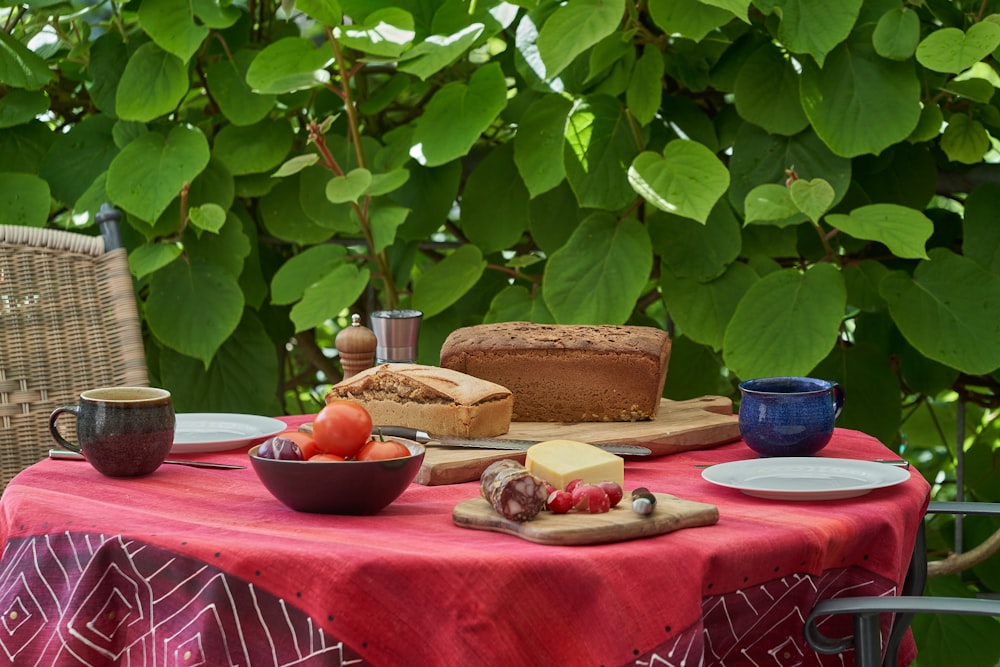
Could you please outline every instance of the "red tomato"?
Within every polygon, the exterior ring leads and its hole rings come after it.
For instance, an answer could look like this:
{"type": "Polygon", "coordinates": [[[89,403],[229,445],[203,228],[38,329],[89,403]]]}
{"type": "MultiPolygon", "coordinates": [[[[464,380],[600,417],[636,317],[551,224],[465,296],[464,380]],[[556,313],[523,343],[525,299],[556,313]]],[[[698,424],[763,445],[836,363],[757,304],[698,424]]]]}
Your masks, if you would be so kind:
{"type": "Polygon", "coordinates": [[[307,433],[300,431],[290,430],[279,434],[277,437],[281,437],[289,439],[297,444],[302,452],[303,460],[307,460],[319,452],[317,444],[313,436],[307,433]]]}
{"type": "Polygon", "coordinates": [[[332,461],[341,462],[345,461],[344,457],[339,456],[335,454],[323,453],[317,453],[307,459],[307,461],[311,462],[332,461]]]}
{"type": "Polygon", "coordinates": [[[336,400],[323,407],[315,417],[312,429],[313,435],[320,452],[334,454],[347,458],[352,458],[371,437],[372,417],[360,403],[348,400],[336,400]]]}
{"type": "Polygon", "coordinates": [[[410,456],[410,450],[403,444],[399,442],[391,440],[382,440],[374,439],[366,443],[359,451],[356,456],[357,461],[379,460],[383,460],[410,456]]]}

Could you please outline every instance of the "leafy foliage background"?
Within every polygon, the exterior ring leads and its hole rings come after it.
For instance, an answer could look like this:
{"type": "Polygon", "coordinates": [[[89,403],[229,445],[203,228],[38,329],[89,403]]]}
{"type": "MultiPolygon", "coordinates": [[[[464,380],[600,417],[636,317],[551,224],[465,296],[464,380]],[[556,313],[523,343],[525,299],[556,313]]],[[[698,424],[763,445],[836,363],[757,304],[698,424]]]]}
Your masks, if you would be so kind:
{"type": "MultiPolygon", "coordinates": [[[[643,324],[669,328],[675,338],[666,394],[679,399],[710,393],[736,396],[735,382],[752,376],[810,374],[840,381],[849,397],[840,425],[867,431],[915,462],[940,495],[1000,500],[995,453],[1000,330],[1000,181],[997,177],[999,15],[996,0],[847,0],[808,3],[797,0],[297,0],[134,0],[130,2],[35,0],[0,4],[0,223],[93,230],[94,215],[106,200],[121,209],[154,382],[172,390],[180,411],[309,412],[320,404],[325,385],[340,378],[332,340],[351,315],[387,306],[423,310],[420,361],[434,365],[445,335],[459,326],[494,321],[643,324]],[[966,478],[955,482],[958,453],[968,460],[966,478]]],[[[955,649],[972,664],[995,664],[1000,651],[994,619],[920,620],[921,665],[948,664],[955,649]]],[[[933,585],[971,594],[1000,590],[1000,568],[988,563],[933,585]]],[[[952,550],[951,525],[930,525],[934,552],[952,550]]],[[[997,528],[989,519],[967,519],[966,534],[983,537],[997,528]]]]}

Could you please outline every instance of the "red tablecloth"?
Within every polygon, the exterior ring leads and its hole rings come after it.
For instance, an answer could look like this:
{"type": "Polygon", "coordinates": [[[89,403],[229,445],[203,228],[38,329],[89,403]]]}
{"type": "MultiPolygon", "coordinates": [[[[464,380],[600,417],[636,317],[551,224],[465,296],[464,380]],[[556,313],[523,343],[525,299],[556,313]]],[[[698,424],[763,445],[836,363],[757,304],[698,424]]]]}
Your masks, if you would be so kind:
{"type": "MultiPolygon", "coordinates": [[[[126,480],[105,479],[84,463],[46,460],[17,475],[0,502],[0,659],[16,664],[393,665],[841,665],[842,658],[813,654],[802,637],[802,620],[816,600],[839,595],[898,595],[927,498],[929,486],[915,471],[909,482],[852,499],[808,502],[758,499],[704,482],[694,463],[715,463],[753,457],[741,442],[711,449],[626,463],[626,488],[640,486],[719,506],[719,524],[634,541],[579,547],[543,546],[503,534],[456,527],[450,517],[455,504],[478,495],[477,482],[437,487],[411,485],[393,505],[372,517],[310,515],[287,510],[267,493],[251,469],[228,471],[165,465],[149,477],[126,480]]],[[[870,459],[892,456],[880,443],[863,434],[839,429],[822,456],[870,459]]],[[[245,449],[191,456],[219,462],[245,462],[245,449]]]]}

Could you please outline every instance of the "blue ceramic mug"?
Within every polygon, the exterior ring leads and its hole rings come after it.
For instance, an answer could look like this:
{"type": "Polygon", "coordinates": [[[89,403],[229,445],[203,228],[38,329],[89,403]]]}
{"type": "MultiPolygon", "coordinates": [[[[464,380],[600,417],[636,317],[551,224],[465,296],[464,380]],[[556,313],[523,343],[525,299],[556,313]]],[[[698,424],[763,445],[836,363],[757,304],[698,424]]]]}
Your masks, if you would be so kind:
{"type": "Polygon", "coordinates": [[[824,447],[832,437],[835,421],[842,411],[844,400],[844,391],[838,383],[809,377],[772,377],[747,380],[739,384],[741,399],[739,414],[739,425],[742,438],[750,448],[762,456],[806,456],[814,454],[824,447]]]}

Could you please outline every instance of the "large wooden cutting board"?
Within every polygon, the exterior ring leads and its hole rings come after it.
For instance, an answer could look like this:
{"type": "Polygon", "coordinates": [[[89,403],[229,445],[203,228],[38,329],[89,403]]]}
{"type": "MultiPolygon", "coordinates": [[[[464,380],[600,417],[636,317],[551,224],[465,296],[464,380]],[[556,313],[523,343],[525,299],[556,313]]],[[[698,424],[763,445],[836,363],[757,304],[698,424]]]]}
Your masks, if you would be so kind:
{"type": "MultiPolygon", "coordinates": [[[[704,396],[680,402],[662,398],[655,420],[639,422],[596,422],[574,423],[534,422],[512,422],[508,433],[501,437],[539,441],[558,438],[582,441],[641,445],[651,449],[654,456],[712,447],[739,439],[738,416],[734,415],[731,399],[719,396],[704,396]]],[[[414,482],[425,485],[443,485],[477,480],[488,465],[496,460],[508,458],[524,462],[526,455],[524,451],[444,447],[428,444],[424,462],[414,482]]]]}
{"type": "Polygon", "coordinates": [[[453,521],[457,526],[505,533],[544,545],[583,545],[623,541],[667,533],[685,528],[715,524],[719,517],[718,508],[713,505],[680,499],[669,494],[655,493],[657,502],[652,513],[645,516],[634,513],[628,503],[630,493],[621,504],[607,513],[592,514],[573,511],[560,515],[544,511],[530,521],[517,522],[501,517],[483,498],[475,498],[461,502],[453,509],[453,521]]]}

